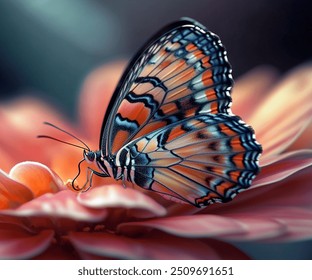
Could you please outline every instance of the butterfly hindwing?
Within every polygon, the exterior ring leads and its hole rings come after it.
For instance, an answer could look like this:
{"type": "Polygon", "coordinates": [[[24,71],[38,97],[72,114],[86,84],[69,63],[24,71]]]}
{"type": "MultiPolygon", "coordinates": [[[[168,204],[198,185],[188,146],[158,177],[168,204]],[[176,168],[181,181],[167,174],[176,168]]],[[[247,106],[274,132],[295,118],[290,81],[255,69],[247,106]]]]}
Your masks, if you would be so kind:
{"type": "Polygon", "coordinates": [[[127,156],[131,161],[127,167],[127,178],[139,187],[155,191],[166,196],[182,200],[197,206],[202,206],[216,202],[226,202],[232,199],[238,192],[249,187],[258,170],[258,158],[262,149],[254,137],[253,130],[237,117],[221,114],[206,114],[193,116],[154,131],[131,142],[118,152],[118,161],[123,162],[127,156]]]}
{"type": "Polygon", "coordinates": [[[119,83],[111,101],[107,115],[105,116],[101,135],[101,148],[103,155],[115,155],[125,145],[137,137],[141,137],[154,130],[186,118],[201,114],[218,113],[228,113],[231,101],[230,90],[232,85],[231,68],[227,60],[225,49],[216,35],[208,31],[198,23],[190,20],[183,20],[170,25],[158,33],[144,46],[130,63],[119,83]]]}

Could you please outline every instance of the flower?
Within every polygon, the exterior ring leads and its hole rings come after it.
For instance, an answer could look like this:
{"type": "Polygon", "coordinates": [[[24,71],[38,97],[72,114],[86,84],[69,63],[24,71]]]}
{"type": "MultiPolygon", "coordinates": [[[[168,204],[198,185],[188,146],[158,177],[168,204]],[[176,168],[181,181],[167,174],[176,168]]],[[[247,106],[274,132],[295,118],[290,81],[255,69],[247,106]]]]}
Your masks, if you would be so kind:
{"type": "Polygon", "coordinates": [[[250,257],[230,243],[234,241],[280,242],[312,239],[312,189],[310,185],[312,178],[311,166],[312,160],[311,142],[308,137],[311,133],[312,65],[302,65],[281,78],[274,69],[267,67],[256,68],[238,80],[233,91],[233,112],[241,117],[255,129],[258,141],[262,144],[264,151],[260,162],[262,170],[255,180],[251,188],[241,193],[231,202],[224,204],[215,204],[202,209],[166,200],[159,195],[142,190],[125,188],[113,179],[94,177],[94,187],[87,192],[78,194],[66,188],[64,183],[77,174],[77,164],[82,157],[81,150],[53,141],[33,139],[37,134],[48,134],[72,143],[70,136],[42,125],[41,121],[49,121],[76,135],[96,150],[102,119],[124,63],[115,63],[96,70],[88,76],[82,89],[79,110],[79,125],[72,124],[49,106],[35,99],[25,98],[0,106],[0,121],[2,136],[0,140],[1,170],[0,180],[0,258],[7,259],[99,259],[245,259],[250,257]]]}

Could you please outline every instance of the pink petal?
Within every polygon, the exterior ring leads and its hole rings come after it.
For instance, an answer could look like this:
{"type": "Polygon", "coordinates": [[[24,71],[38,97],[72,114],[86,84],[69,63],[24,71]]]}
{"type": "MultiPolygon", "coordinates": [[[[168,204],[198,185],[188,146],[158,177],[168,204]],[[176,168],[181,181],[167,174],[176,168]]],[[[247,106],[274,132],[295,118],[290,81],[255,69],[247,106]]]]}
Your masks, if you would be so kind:
{"type": "Polygon", "coordinates": [[[46,166],[40,163],[36,162],[23,162],[14,166],[10,171],[9,175],[12,179],[17,181],[27,186],[33,193],[35,197],[37,197],[43,194],[51,192],[56,192],[64,188],[63,182],[57,175],[46,166]]]}
{"type": "Polygon", "coordinates": [[[8,175],[4,173],[4,172],[0,170],[0,209],[5,209],[14,208],[32,199],[33,199],[33,194],[26,186],[15,181],[8,177],[8,175]]]}
{"type": "Polygon", "coordinates": [[[181,216],[153,219],[140,222],[133,222],[123,223],[119,225],[118,229],[121,233],[129,235],[137,235],[154,229],[163,231],[169,234],[186,237],[217,237],[218,239],[248,241],[252,240],[291,239],[297,233],[296,238],[306,238],[311,235],[312,227],[310,231],[305,230],[308,219],[311,219],[310,214],[312,202],[312,190],[311,186],[312,176],[312,168],[308,167],[280,182],[242,192],[231,202],[224,204],[212,205],[202,210],[199,214],[191,216],[181,216]],[[296,221],[296,228],[291,226],[296,221]],[[297,213],[301,212],[301,217],[297,213]],[[294,215],[297,219],[293,219],[294,215]]]}
{"type": "Polygon", "coordinates": [[[253,240],[269,242],[298,241],[306,240],[312,238],[312,210],[303,209],[292,207],[273,207],[258,211],[254,211],[254,213],[246,214],[235,214],[233,215],[229,214],[229,216],[242,222],[248,229],[248,235],[230,235],[224,238],[227,240],[235,240],[240,241],[253,240]]]}
{"type": "MultiPolygon", "coordinates": [[[[245,234],[231,234],[222,237],[222,239],[232,241],[257,241],[261,240],[261,241],[279,237],[283,235],[287,232],[287,225],[281,223],[275,219],[270,216],[264,216],[255,215],[255,213],[247,214],[245,212],[240,215],[239,214],[233,215],[229,215],[226,217],[230,217],[241,224],[241,225],[245,230],[245,234]]],[[[276,209],[272,209],[273,214],[276,209]]]]}
{"type": "Polygon", "coordinates": [[[76,195],[74,192],[67,190],[53,194],[49,193],[41,196],[25,204],[14,210],[10,210],[2,211],[3,214],[22,217],[44,217],[53,219],[60,218],[65,218],[77,221],[97,222],[103,220],[106,216],[108,212],[104,209],[99,210],[91,209],[85,207],[78,203],[76,195]]]}
{"type": "Polygon", "coordinates": [[[121,233],[129,235],[130,234],[132,235],[137,234],[143,231],[147,228],[160,230],[167,233],[178,236],[191,238],[206,237],[204,238],[213,237],[217,237],[219,238],[223,235],[245,233],[245,229],[241,225],[241,224],[230,218],[214,215],[195,215],[193,216],[180,216],[163,218],[153,219],[141,222],[127,222],[119,225],[118,229],[121,233]]]}
{"type": "Polygon", "coordinates": [[[284,215],[281,217],[277,217],[278,222],[287,226],[286,234],[278,238],[274,238],[268,241],[282,242],[287,241],[285,242],[298,241],[307,240],[311,240],[312,236],[312,210],[296,209],[292,209],[290,212],[288,208],[287,211],[288,215],[284,215]]]}
{"type": "Polygon", "coordinates": [[[50,230],[44,230],[38,233],[33,233],[25,230],[24,228],[16,226],[17,225],[4,226],[0,224],[0,259],[26,259],[31,258],[45,251],[53,240],[54,232],[50,230]]]}
{"type": "Polygon", "coordinates": [[[108,64],[103,67],[97,69],[90,74],[87,78],[83,86],[79,106],[79,110],[80,122],[83,126],[83,130],[93,139],[99,139],[101,129],[104,116],[109,102],[124,68],[125,64],[124,62],[118,62],[116,63],[108,64]]]}
{"type": "Polygon", "coordinates": [[[234,85],[233,89],[232,94],[233,101],[232,108],[233,113],[239,116],[248,123],[250,117],[256,109],[258,107],[264,102],[266,96],[273,85],[276,81],[278,77],[278,73],[274,68],[267,66],[262,66],[254,69],[248,72],[237,80],[234,85]]]}
{"type": "MultiPolygon", "coordinates": [[[[39,161],[48,164],[48,162],[45,156],[49,149],[47,149],[47,142],[41,139],[36,139],[37,134],[46,134],[51,135],[51,131],[53,131],[53,136],[58,138],[62,136],[64,137],[64,134],[42,124],[44,121],[48,121],[60,126],[66,130],[73,132],[68,123],[66,123],[60,114],[44,103],[28,96],[0,106],[0,132],[1,130],[0,146],[11,153],[10,154],[16,162],[33,160],[31,161],[39,161]]],[[[50,145],[55,145],[56,142],[49,141],[50,145]]]]}
{"type": "Polygon", "coordinates": [[[253,182],[252,188],[273,183],[279,181],[281,181],[293,174],[311,165],[312,163],[312,150],[300,150],[302,151],[291,152],[284,154],[272,157],[269,162],[268,160],[262,162],[263,167],[262,167],[260,172],[253,182]],[[270,164],[266,166],[266,164],[270,164]]]}
{"type": "Polygon", "coordinates": [[[264,154],[263,155],[263,160],[268,156],[279,153],[286,149],[300,134],[307,126],[311,120],[312,112],[311,101],[312,103],[312,81],[311,77],[312,73],[312,68],[310,64],[300,67],[291,72],[270,94],[249,119],[249,122],[255,129],[258,141],[263,145],[264,154]]]}
{"type": "Polygon", "coordinates": [[[147,237],[135,238],[131,238],[113,234],[105,233],[76,233],[74,232],[69,235],[70,240],[83,257],[87,255],[89,259],[93,254],[93,258],[97,258],[130,259],[213,259],[219,259],[223,257],[229,256],[238,258],[244,256],[246,256],[234,247],[228,246],[223,246],[217,249],[209,246],[209,242],[205,242],[197,240],[186,239],[162,234],[150,235],[147,237]],[[220,252],[223,249],[229,250],[220,252]]]}
{"type": "Polygon", "coordinates": [[[309,167],[291,176],[286,180],[259,188],[249,190],[242,193],[230,203],[221,205],[213,205],[209,209],[205,209],[204,211],[231,218],[238,222],[245,224],[244,228],[249,230],[244,234],[228,235],[227,238],[231,237],[237,240],[265,240],[270,241],[303,240],[312,237],[312,227],[310,227],[312,203],[312,190],[311,185],[312,177],[312,168],[309,167]],[[260,225],[264,230],[259,229],[260,225]],[[275,234],[274,227],[276,228],[275,234]]]}
{"type": "Polygon", "coordinates": [[[12,166],[14,166],[15,162],[16,162],[13,155],[4,147],[0,144],[0,150],[1,166],[0,166],[3,171],[8,173],[12,166]]]}
{"type": "Polygon", "coordinates": [[[312,227],[310,227],[312,223],[312,211],[305,210],[301,210],[297,208],[289,208],[271,207],[264,210],[256,209],[250,213],[244,212],[232,214],[228,213],[224,215],[215,216],[222,220],[235,224],[239,230],[235,231],[227,225],[223,228],[221,224],[214,223],[209,215],[200,215],[159,219],[143,222],[122,223],[119,227],[121,233],[132,235],[145,232],[149,229],[155,229],[178,236],[193,238],[197,237],[206,238],[214,237],[220,239],[230,241],[250,241],[295,240],[306,239],[312,237],[312,227]],[[209,227],[213,227],[212,231],[209,227]]]}
{"type": "Polygon", "coordinates": [[[302,134],[298,137],[293,144],[289,146],[287,150],[290,151],[304,149],[312,149],[312,143],[311,139],[312,131],[312,120],[306,129],[305,128],[302,134]]]}
{"type": "Polygon", "coordinates": [[[255,213],[264,211],[268,208],[275,207],[292,207],[309,208],[312,204],[312,189],[310,183],[312,179],[312,167],[308,167],[296,173],[284,180],[264,186],[247,190],[241,193],[228,203],[224,204],[215,204],[203,209],[200,213],[220,215],[225,215],[239,213],[255,213]]]}
{"type": "Polygon", "coordinates": [[[113,184],[103,186],[94,188],[85,193],[81,193],[78,197],[78,201],[83,205],[92,208],[108,208],[110,207],[131,209],[131,212],[127,214],[140,218],[147,218],[155,216],[162,216],[166,214],[166,209],[151,198],[139,191],[129,188],[125,188],[119,185],[113,184]]]}
{"type": "Polygon", "coordinates": [[[239,197],[239,201],[233,201],[233,206],[237,203],[238,208],[243,208],[244,210],[250,207],[249,211],[252,209],[263,209],[259,211],[263,211],[267,207],[275,206],[286,207],[294,207],[309,208],[312,204],[312,190],[311,186],[312,174],[312,167],[308,167],[287,178],[287,180],[281,181],[265,186],[249,190],[240,194],[239,197]]]}

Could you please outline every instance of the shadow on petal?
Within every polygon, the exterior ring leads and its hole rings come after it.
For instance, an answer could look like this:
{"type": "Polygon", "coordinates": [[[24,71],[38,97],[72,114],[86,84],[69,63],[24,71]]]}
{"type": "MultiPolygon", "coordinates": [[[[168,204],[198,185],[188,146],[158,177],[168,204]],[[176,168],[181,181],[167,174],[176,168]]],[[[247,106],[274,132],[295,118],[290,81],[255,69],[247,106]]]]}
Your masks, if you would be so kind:
{"type": "Polygon", "coordinates": [[[14,225],[10,225],[3,228],[0,223],[0,259],[28,259],[40,254],[46,250],[51,243],[54,235],[54,232],[50,230],[44,230],[38,233],[34,233],[26,231],[25,228],[14,225]]]}
{"type": "Polygon", "coordinates": [[[311,165],[312,165],[312,150],[300,150],[302,151],[291,152],[280,155],[275,156],[271,158],[271,162],[266,161],[266,166],[261,167],[261,171],[255,179],[253,183],[251,188],[255,188],[261,186],[274,183],[285,179],[295,173],[311,165]]]}

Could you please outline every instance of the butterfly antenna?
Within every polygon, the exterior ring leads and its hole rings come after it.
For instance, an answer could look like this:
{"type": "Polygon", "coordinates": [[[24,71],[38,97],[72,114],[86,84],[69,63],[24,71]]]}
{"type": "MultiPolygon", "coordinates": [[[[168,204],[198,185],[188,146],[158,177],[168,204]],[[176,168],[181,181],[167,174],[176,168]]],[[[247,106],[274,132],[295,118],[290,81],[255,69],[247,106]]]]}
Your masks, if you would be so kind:
{"type": "Polygon", "coordinates": [[[48,122],[44,122],[44,124],[52,127],[72,137],[78,141],[82,144],[84,145],[82,146],[78,145],[61,140],[47,135],[38,135],[37,138],[44,138],[53,140],[66,144],[80,148],[85,150],[86,148],[89,152],[90,150],[90,149],[87,144],[80,139],[76,136],[71,133],[68,132],[53,124],[48,122]]]}

